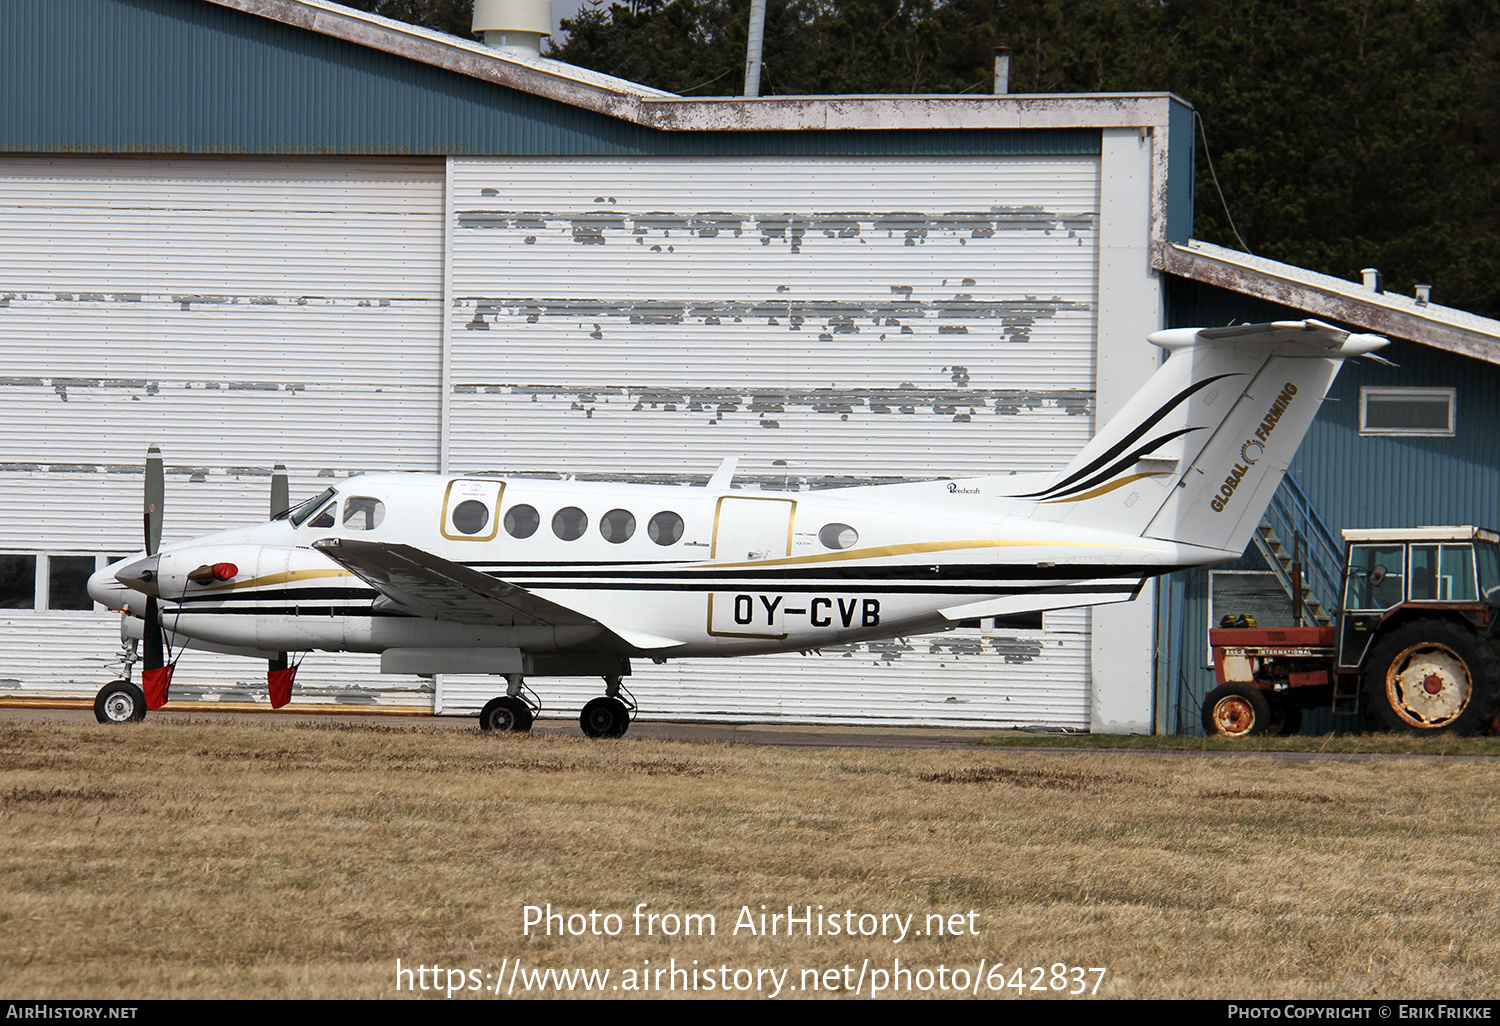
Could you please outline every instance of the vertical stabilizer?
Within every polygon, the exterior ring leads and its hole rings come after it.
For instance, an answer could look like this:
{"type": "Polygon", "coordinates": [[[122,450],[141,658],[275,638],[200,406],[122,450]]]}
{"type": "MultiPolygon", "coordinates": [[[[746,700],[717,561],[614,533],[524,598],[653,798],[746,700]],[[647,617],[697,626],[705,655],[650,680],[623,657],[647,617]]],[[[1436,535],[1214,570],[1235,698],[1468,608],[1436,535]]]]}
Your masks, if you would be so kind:
{"type": "Polygon", "coordinates": [[[1380,336],[1350,333],[1313,320],[1206,329],[1169,329],[1149,337],[1170,355],[1146,385],[1047,488],[1021,496],[1037,502],[1036,518],[1185,543],[1239,554],[1244,549],[1345,358],[1372,352],[1388,343],[1380,336]]]}

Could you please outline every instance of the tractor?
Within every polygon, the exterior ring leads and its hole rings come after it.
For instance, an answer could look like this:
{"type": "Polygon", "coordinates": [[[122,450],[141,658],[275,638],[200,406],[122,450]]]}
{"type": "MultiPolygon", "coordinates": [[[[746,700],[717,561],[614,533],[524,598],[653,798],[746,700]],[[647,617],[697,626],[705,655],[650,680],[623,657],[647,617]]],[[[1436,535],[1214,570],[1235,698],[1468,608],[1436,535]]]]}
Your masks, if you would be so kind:
{"type": "Polygon", "coordinates": [[[1296,734],[1305,708],[1330,707],[1336,712],[1362,712],[1373,725],[1396,731],[1472,733],[1495,728],[1500,685],[1500,533],[1476,527],[1425,527],[1410,529],[1346,530],[1341,604],[1330,625],[1273,628],[1222,627],[1209,630],[1217,683],[1201,704],[1204,731],[1235,739],[1267,733],[1296,734]]]}

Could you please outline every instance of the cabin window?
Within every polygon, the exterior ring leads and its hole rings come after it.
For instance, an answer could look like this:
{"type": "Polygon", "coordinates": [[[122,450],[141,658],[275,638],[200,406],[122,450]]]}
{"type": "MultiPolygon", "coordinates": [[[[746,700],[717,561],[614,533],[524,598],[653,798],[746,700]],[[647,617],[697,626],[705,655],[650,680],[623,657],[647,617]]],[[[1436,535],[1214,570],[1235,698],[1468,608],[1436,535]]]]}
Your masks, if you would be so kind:
{"type": "Polygon", "coordinates": [[[517,539],[529,538],[536,532],[540,525],[540,517],[538,511],[532,506],[528,504],[520,504],[511,507],[504,516],[503,524],[508,534],[517,539]]]}
{"type": "Polygon", "coordinates": [[[605,514],[601,519],[600,532],[606,541],[617,544],[622,543],[632,537],[636,528],[636,522],[634,516],[629,512],[623,509],[614,509],[605,514]]]}
{"type": "Polygon", "coordinates": [[[555,513],[552,522],[552,527],[556,536],[565,541],[570,541],[578,539],[586,532],[588,524],[588,517],[580,508],[570,506],[559,510],[555,513]]]}
{"type": "Polygon", "coordinates": [[[674,544],[682,538],[684,527],[683,519],[677,513],[670,511],[663,511],[654,515],[649,522],[647,532],[650,539],[658,545],[667,546],[674,544]]]}
{"type": "Polygon", "coordinates": [[[371,497],[355,496],[347,499],[344,506],[343,525],[350,530],[363,531],[373,530],[382,523],[385,511],[383,501],[371,497]]]}
{"type": "Polygon", "coordinates": [[[826,548],[838,550],[850,548],[858,542],[858,533],[850,526],[839,523],[831,523],[824,526],[819,533],[819,540],[826,548]]]}
{"type": "Polygon", "coordinates": [[[1370,436],[1421,436],[1452,437],[1455,433],[1455,388],[1390,388],[1362,387],[1360,393],[1360,434],[1370,436]]]}
{"type": "Polygon", "coordinates": [[[1410,552],[1409,581],[1409,597],[1411,601],[1471,602],[1478,600],[1472,547],[1467,545],[1412,545],[1410,552]]]}
{"type": "Polygon", "coordinates": [[[1351,546],[1344,605],[1347,610],[1371,611],[1384,609],[1403,600],[1405,575],[1404,548],[1401,544],[1387,545],[1372,544],[1351,546]]]}
{"type": "Polygon", "coordinates": [[[466,535],[476,535],[486,527],[490,518],[490,511],[486,504],[478,500],[469,499],[459,503],[453,510],[451,519],[455,529],[466,535]]]}
{"type": "Polygon", "coordinates": [[[337,504],[331,504],[310,521],[308,526],[319,529],[330,528],[334,526],[334,511],[337,504]]]}

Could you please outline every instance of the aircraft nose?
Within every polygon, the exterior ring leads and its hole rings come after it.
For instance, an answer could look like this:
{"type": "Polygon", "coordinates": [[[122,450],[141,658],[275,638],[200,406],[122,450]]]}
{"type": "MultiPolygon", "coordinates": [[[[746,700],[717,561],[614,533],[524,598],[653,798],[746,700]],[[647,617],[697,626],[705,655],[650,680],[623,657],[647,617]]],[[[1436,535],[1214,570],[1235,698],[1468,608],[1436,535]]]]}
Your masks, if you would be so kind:
{"type": "Polygon", "coordinates": [[[87,592],[93,600],[111,610],[120,611],[127,607],[128,601],[128,589],[115,578],[116,565],[110,565],[93,572],[87,583],[87,592]]]}
{"type": "MultiPolygon", "coordinates": [[[[110,568],[114,570],[113,576],[115,581],[127,588],[152,596],[160,597],[157,581],[159,570],[159,556],[152,556],[133,561],[118,569],[110,568]]],[[[107,570],[99,573],[107,573],[107,570]]]]}

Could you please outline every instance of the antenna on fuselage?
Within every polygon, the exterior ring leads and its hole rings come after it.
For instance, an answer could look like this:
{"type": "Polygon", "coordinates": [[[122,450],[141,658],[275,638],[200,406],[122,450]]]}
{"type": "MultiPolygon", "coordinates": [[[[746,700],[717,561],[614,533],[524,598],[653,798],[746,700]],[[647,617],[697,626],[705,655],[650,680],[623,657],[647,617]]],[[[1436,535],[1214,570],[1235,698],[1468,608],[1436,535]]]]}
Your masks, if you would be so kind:
{"type": "Polygon", "coordinates": [[[707,482],[706,487],[711,490],[729,490],[739,457],[725,457],[707,482]]]}

